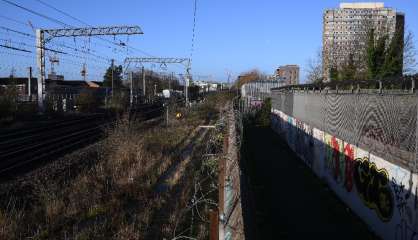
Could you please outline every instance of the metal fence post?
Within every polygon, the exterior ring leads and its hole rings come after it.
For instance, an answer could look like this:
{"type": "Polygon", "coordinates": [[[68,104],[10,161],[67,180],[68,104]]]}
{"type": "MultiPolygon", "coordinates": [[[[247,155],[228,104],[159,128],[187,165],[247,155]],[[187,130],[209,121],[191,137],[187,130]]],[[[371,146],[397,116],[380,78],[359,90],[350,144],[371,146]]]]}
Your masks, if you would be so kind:
{"type": "Polygon", "coordinates": [[[383,90],[383,85],[381,80],[379,80],[379,93],[382,94],[383,90]]]}

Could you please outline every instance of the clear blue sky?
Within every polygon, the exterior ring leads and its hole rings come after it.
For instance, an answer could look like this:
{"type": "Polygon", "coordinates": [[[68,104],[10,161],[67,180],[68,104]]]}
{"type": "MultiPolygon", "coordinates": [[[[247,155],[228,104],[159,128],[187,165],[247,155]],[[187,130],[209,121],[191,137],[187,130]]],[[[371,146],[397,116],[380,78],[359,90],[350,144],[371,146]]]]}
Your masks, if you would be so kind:
{"type": "MultiPolygon", "coordinates": [[[[322,16],[324,9],[338,7],[340,1],[330,0],[281,1],[273,0],[198,0],[195,46],[192,69],[193,73],[203,75],[212,75],[218,79],[225,80],[227,70],[231,71],[234,77],[244,71],[257,68],[270,75],[277,66],[285,64],[300,64],[302,79],[306,75],[304,69],[308,58],[313,57],[321,46],[322,26],[322,16]]],[[[193,16],[193,0],[122,0],[118,1],[78,0],[65,1],[57,0],[42,0],[92,25],[140,25],[145,34],[141,36],[130,37],[128,44],[155,56],[174,57],[190,57],[193,16]]],[[[414,0],[387,0],[385,4],[405,13],[407,28],[414,32],[416,46],[418,37],[418,3],[414,0]]],[[[25,22],[29,20],[37,27],[58,27],[60,26],[0,1],[1,15],[25,22]]],[[[71,25],[81,25],[73,20],[51,9],[45,7],[35,0],[9,0],[49,16],[57,18],[71,25]]],[[[9,50],[0,49],[0,74],[10,74],[10,66],[15,66],[18,73],[25,70],[19,64],[31,64],[35,61],[1,53],[9,50]]],[[[30,33],[33,31],[28,27],[0,17],[0,25],[30,33]]],[[[128,54],[111,50],[105,55],[121,60],[128,54]]],[[[0,39],[21,40],[17,36],[0,31],[0,39]]],[[[79,75],[79,69],[72,69],[63,63],[60,70],[79,75]]],[[[131,52],[130,56],[141,55],[141,52],[131,52]]],[[[182,70],[178,67],[171,70],[179,72],[182,70]]],[[[126,37],[121,37],[120,40],[126,41],[126,37]]],[[[26,43],[33,43],[29,39],[26,43]]]]}

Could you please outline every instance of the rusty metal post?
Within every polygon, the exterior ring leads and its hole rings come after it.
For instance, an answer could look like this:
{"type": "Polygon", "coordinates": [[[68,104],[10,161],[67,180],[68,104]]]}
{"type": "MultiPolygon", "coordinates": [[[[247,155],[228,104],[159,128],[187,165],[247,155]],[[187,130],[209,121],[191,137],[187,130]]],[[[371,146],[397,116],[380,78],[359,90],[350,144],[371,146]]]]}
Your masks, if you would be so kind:
{"type": "Polygon", "coordinates": [[[219,222],[218,211],[216,210],[210,210],[209,212],[210,228],[209,239],[212,240],[219,240],[219,222]]]}

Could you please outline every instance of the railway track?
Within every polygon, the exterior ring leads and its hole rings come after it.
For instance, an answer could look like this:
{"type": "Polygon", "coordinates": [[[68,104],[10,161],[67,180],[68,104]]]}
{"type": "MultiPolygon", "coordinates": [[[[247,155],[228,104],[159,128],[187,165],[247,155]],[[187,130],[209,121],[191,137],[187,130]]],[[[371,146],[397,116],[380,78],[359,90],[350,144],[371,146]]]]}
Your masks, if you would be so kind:
{"type": "MultiPolygon", "coordinates": [[[[76,118],[52,122],[48,125],[34,128],[23,129],[12,132],[0,133],[0,179],[6,179],[13,178],[21,172],[26,172],[43,163],[54,159],[92,143],[104,137],[105,129],[114,125],[116,118],[107,116],[104,114],[95,114],[76,118]]],[[[129,111],[130,120],[141,121],[145,121],[162,116],[163,111],[163,107],[156,105],[141,105],[129,111]]]]}
{"type": "Polygon", "coordinates": [[[114,122],[110,119],[106,119],[104,115],[99,114],[66,121],[61,121],[56,124],[52,124],[49,128],[43,127],[24,130],[14,133],[7,134],[0,137],[0,177],[11,177],[10,174],[13,174],[13,171],[22,168],[26,166],[29,168],[29,164],[39,163],[50,160],[63,154],[70,152],[95,141],[102,137],[106,126],[109,126],[114,122]]]}

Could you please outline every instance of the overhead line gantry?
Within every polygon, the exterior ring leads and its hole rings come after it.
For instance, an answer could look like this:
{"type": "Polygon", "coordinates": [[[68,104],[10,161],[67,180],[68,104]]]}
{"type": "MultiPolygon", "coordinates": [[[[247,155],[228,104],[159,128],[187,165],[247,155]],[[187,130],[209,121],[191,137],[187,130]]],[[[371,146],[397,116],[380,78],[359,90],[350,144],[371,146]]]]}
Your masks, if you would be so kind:
{"type": "MultiPolygon", "coordinates": [[[[131,58],[126,58],[124,62],[125,66],[125,69],[129,69],[128,68],[131,63],[141,63],[139,64],[148,63],[157,63],[165,66],[168,64],[181,64],[186,68],[185,85],[185,95],[186,105],[188,105],[188,89],[190,78],[190,58],[172,58],[150,57],[129,57],[131,58]]],[[[143,93],[145,97],[145,82],[144,67],[143,69],[143,93]]],[[[131,82],[132,84],[132,80],[131,78],[131,82]]]]}
{"type": "Polygon", "coordinates": [[[87,37],[103,35],[107,36],[126,35],[131,35],[144,34],[139,26],[109,26],[107,27],[96,27],[74,28],[50,29],[37,29],[36,32],[37,63],[39,72],[38,83],[38,107],[42,112],[44,108],[45,90],[45,47],[48,42],[55,38],[64,37],[87,37]]]}

